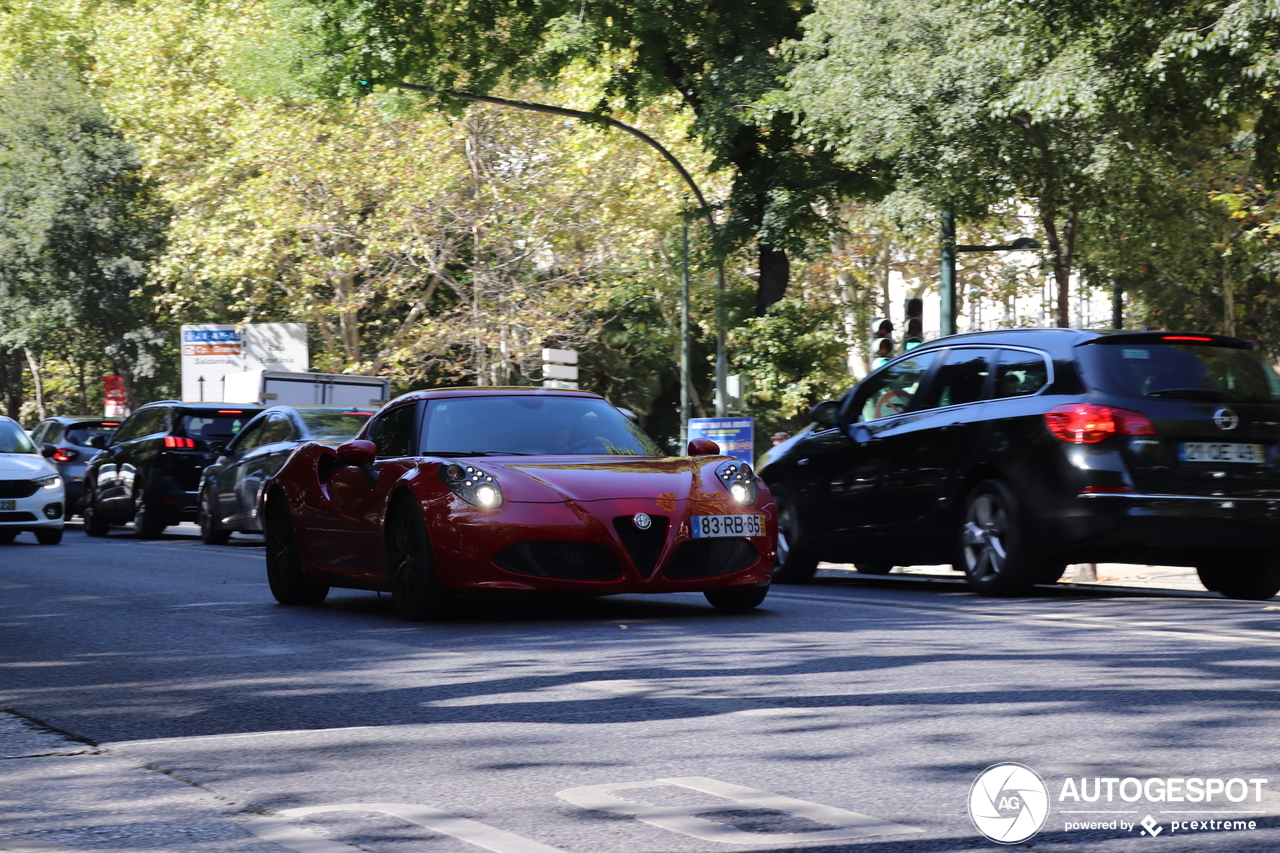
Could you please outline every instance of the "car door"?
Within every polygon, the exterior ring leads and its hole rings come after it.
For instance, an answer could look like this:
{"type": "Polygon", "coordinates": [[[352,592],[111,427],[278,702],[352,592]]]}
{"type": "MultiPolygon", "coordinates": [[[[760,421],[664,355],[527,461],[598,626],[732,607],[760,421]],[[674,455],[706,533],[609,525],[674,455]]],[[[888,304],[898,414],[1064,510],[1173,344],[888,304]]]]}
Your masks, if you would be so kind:
{"type": "Polygon", "coordinates": [[[227,447],[217,471],[209,476],[209,486],[217,517],[226,522],[231,522],[243,513],[237,486],[241,468],[246,458],[262,443],[263,431],[267,423],[267,418],[255,418],[241,430],[227,447]]]}
{"type": "Polygon", "coordinates": [[[901,538],[913,551],[939,548],[938,559],[944,560],[952,532],[948,514],[949,498],[959,477],[970,468],[969,460],[980,438],[983,408],[990,395],[990,383],[995,350],[989,347],[951,347],[946,350],[912,409],[895,419],[879,432],[886,460],[886,534],[901,538]]]}
{"type": "Polygon", "coordinates": [[[235,489],[238,503],[235,520],[255,523],[265,485],[282,466],[288,455],[297,444],[297,431],[288,416],[280,412],[272,412],[262,428],[257,445],[244,456],[237,465],[235,489]]]}
{"type": "Polygon", "coordinates": [[[360,467],[347,465],[336,468],[327,485],[327,497],[321,519],[324,529],[316,531],[318,548],[316,553],[329,553],[334,568],[345,574],[372,582],[385,580],[384,547],[382,540],[382,522],[390,490],[416,457],[420,410],[416,401],[379,412],[371,426],[367,437],[378,446],[377,460],[370,466],[360,467]]]}
{"type": "Polygon", "coordinates": [[[139,409],[113,437],[113,441],[106,451],[106,459],[100,467],[100,476],[98,482],[98,505],[106,516],[118,521],[130,518],[134,512],[134,491],[140,464],[146,457],[145,443],[150,436],[164,430],[168,410],[162,407],[139,409]]]}
{"type": "Polygon", "coordinates": [[[796,480],[802,527],[806,540],[823,550],[838,554],[851,538],[877,533],[887,521],[885,510],[887,461],[882,435],[904,417],[938,355],[935,351],[926,351],[890,363],[864,380],[843,400],[837,427],[813,433],[796,450],[796,480]]]}

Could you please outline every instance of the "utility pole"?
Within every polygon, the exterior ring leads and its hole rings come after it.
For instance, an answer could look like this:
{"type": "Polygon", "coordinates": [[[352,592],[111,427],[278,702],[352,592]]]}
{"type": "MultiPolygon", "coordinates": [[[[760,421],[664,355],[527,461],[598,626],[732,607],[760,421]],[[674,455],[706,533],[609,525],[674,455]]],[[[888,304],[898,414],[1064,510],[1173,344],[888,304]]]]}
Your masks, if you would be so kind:
{"type": "Polygon", "coordinates": [[[941,313],[940,336],[953,335],[957,333],[957,309],[955,276],[956,272],[956,238],[954,213],[950,209],[941,212],[941,276],[940,283],[941,313]]]}
{"type": "MultiPolygon", "coordinates": [[[[682,210],[682,286],[680,330],[681,328],[680,361],[681,389],[680,394],[681,417],[680,436],[680,447],[686,447],[688,443],[688,425],[692,412],[692,388],[691,384],[692,348],[690,334],[690,286],[689,263],[689,219],[682,210]]],[[[686,208],[688,203],[688,196],[684,197],[686,208]]]]}
{"type": "Polygon", "coordinates": [[[1123,328],[1123,284],[1118,277],[1113,279],[1112,286],[1112,329],[1119,330],[1123,328]]]}

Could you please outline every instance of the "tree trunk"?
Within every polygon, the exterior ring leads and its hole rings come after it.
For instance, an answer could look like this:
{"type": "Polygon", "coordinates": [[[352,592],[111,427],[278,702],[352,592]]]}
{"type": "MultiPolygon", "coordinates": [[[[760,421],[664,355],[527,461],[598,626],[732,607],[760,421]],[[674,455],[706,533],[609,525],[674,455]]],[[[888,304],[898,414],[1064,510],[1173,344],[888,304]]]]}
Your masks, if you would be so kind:
{"type": "Polygon", "coordinates": [[[17,420],[20,416],[22,400],[22,368],[23,356],[20,348],[15,348],[9,352],[8,362],[5,366],[6,380],[5,384],[7,413],[10,418],[17,420]]]}
{"type": "Polygon", "coordinates": [[[43,388],[42,370],[30,347],[24,347],[23,349],[32,378],[35,395],[38,420],[43,421],[46,417],[43,388]]]}
{"type": "Polygon", "coordinates": [[[756,310],[756,316],[764,316],[769,307],[781,300],[785,295],[789,281],[790,263],[785,251],[759,243],[759,271],[756,310]]]}

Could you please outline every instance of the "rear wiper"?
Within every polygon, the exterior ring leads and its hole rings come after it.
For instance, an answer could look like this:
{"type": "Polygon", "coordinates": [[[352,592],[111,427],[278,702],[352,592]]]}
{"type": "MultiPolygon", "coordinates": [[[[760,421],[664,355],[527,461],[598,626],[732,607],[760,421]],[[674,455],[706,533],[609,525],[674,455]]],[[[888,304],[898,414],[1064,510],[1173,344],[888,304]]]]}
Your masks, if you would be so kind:
{"type": "Polygon", "coordinates": [[[485,451],[424,451],[422,455],[427,456],[450,457],[493,456],[530,456],[535,454],[511,451],[493,450],[485,451]]]}
{"type": "Polygon", "coordinates": [[[1144,396],[1153,397],[1168,397],[1194,399],[1219,402],[1223,396],[1222,392],[1214,389],[1194,388],[1166,388],[1149,392],[1144,396]]]}

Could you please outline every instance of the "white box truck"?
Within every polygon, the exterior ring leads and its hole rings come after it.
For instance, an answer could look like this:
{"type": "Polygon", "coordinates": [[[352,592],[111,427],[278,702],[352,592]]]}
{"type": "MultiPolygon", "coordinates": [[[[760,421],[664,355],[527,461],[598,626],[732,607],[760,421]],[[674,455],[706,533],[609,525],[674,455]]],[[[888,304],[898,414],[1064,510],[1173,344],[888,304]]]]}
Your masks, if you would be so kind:
{"type": "Polygon", "coordinates": [[[360,407],[379,407],[388,401],[390,392],[390,380],[384,377],[357,375],[251,370],[225,375],[223,401],[234,403],[262,403],[268,405],[330,405],[360,407]]]}

